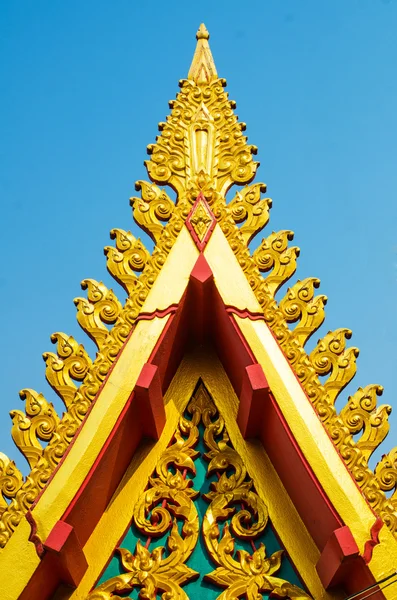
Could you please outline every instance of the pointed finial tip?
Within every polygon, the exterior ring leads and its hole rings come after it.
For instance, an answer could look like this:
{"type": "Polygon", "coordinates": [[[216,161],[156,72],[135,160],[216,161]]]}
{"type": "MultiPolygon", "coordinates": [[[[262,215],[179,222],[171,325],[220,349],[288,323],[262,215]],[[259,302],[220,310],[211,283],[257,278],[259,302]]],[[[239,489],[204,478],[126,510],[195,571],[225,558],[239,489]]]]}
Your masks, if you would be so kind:
{"type": "Polygon", "coordinates": [[[196,35],[196,38],[197,40],[204,39],[208,40],[210,36],[209,37],[209,33],[204,23],[201,23],[196,35]]]}

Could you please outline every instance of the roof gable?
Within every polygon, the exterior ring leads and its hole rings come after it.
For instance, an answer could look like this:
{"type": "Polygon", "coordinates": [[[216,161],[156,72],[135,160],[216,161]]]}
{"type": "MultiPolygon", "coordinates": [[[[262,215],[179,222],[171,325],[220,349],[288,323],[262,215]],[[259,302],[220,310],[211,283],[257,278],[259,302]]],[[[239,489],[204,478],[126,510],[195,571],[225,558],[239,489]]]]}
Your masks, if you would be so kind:
{"type": "MultiPolygon", "coordinates": [[[[25,389],[26,411],[13,411],[13,438],[32,468],[25,482],[13,463],[1,456],[0,485],[4,498],[0,518],[0,545],[6,548],[1,565],[6,572],[22,542],[35,536],[44,543],[56,524],[71,508],[89,474],[99,463],[111,435],[124,413],[146,364],[154,364],[165,392],[183,356],[189,336],[200,343],[212,340],[245,411],[240,413],[239,424],[246,434],[252,426],[264,444],[275,435],[266,422],[252,417],[257,409],[250,395],[249,366],[260,365],[274,401],[274,414],[285,429],[273,422],[288,447],[288,435],[295,452],[313,475],[313,495],[325,491],[323,527],[310,529],[310,514],[302,517],[316,544],[325,548],[332,526],[347,523],[363,557],[375,575],[383,574],[396,555],[396,499],[384,493],[396,487],[395,449],[383,458],[373,473],[367,462],[387,433],[389,406],[376,407],[376,397],[382,390],[379,385],[357,390],[338,415],[334,402],[355,374],[358,349],[345,347],[351,333],[347,328],[328,333],[308,355],[303,347],[324,321],[325,295],[314,296],[320,282],[313,277],[293,284],[278,303],[274,295],[294,275],[299,249],[287,245],[294,235],[289,230],[270,234],[252,254],[247,244],[268,223],[271,200],[262,196],[267,186],[252,182],[258,165],[253,159],[256,150],[243,135],[245,124],[239,123],[224,88],[225,80],[218,79],[208,44],[208,33],[201,27],[196,52],[188,79],[181,82],[181,91],[171,104],[172,114],[159,126],[160,136],[148,149],[150,157],[146,164],[151,182],[138,181],[139,197],[131,199],[135,221],[156,242],[152,255],[128,231],[112,230],[115,247],[105,247],[108,270],[129,294],[125,306],[101,283],[88,279],[82,283],[88,297],[75,299],[78,323],[99,347],[97,357],[92,361],[80,343],[61,332],[51,336],[58,349],[44,355],[47,380],[65,404],[66,412],[61,419],[42,395],[25,389]],[[229,202],[225,195],[233,185],[243,186],[229,202]],[[178,194],[175,203],[160,186],[169,186],[178,194]],[[199,222],[206,228],[201,237],[199,222]],[[200,205],[203,215],[193,212],[200,205]]],[[[153,418],[154,437],[160,433],[148,391],[142,402],[148,419],[153,418]]],[[[288,461],[274,454],[272,461],[287,473],[288,461]]],[[[298,483],[285,475],[284,484],[291,496],[298,483]]],[[[138,444],[142,429],[125,457],[125,469],[138,444]]],[[[31,560],[26,569],[26,581],[37,558],[29,545],[31,560]]]]}

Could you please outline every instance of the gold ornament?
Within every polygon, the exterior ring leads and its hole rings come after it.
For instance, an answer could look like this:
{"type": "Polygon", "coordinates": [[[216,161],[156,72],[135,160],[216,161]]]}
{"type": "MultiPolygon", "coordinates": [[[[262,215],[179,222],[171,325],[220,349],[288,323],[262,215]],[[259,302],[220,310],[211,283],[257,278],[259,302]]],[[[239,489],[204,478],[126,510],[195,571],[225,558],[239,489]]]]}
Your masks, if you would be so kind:
{"type": "Polygon", "coordinates": [[[43,395],[36,392],[30,389],[25,389],[20,392],[21,399],[26,399],[25,408],[26,414],[19,410],[14,410],[10,412],[13,422],[13,426],[11,432],[13,440],[18,448],[28,461],[31,468],[35,466],[43,453],[43,447],[39,440],[48,441],[52,438],[54,432],[59,423],[59,418],[52,404],[47,402],[43,395]]]}
{"type": "Polygon", "coordinates": [[[104,250],[107,260],[107,267],[109,272],[126,291],[128,294],[133,291],[137,283],[137,272],[142,272],[150,258],[150,255],[140,240],[135,238],[132,234],[121,229],[113,229],[110,233],[112,239],[116,239],[116,248],[107,245],[104,250]]]}
{"type": "Polygon", "coordinates": [[[0,515],[2,515],[9,505],[4,498],[11,500],[15,498],[17,492],[22,484],[23,479],[22,475],[15,465],[14,461],[11,461],[4,453],[0,452],[0,515]]]}
{"type": "Polygon", "coordinates": [[[244,242],[248,245],[252,238],[263,229],[269,220],[269,212],[273,201],[269,198],[261,198],[261,192],[266,193],[266,185],[261,183],[257,183],[252,185],[244,187],[242,190],[237,192],[235,196],[228,205],[231,215],[235,223],[243,223],[239,229],[244,242]]]}
{"type": "Polygon", "coordinates": [[[319,375],[329,375],[324,387],[331,402],[335,403],[336,398],[343,389],[351,380],[354,376],[356,372],[356,359],[359,353],[358,349],[353,347],[346,350],[346,345],[345,340],[351,338],[351,331],[347,329],[339,329],[334,332],[330,332],[320,341],[310,355],[310,361],[319,375]]]}
{"type": "Polygon", "coordinates": [[[292,287],[288,289],[286,296],[281,300],[279,306],[287,323],[293,323],[300,322],[293,330],[293,336],[303,348],[310,336],[321,326],[325,318],[325,314],[324,307],[327,301],[327,296],[321,295],[314,297],[314,290],[319,287],[320,281],[315,278],[308,278],[302,281],[298,280],[292,287]]]}
{"type": "Polygon", "coordinates": [[[205,387],[201,385],[195,395],[201,406],[203,423],[205,427],[204,442],[208,450],[205,455],[209,462],[207,475],[217,474],[218,480],[211,483],[211,491],[204,496],[210,504],[204,516],[202,530],[207,551],[217,568],[204,576],[211,582],[226,589],[217,599],[230,600],[245,596],[248,600],[257,600],[263,592],[273,592],[283,599],[291,597],[305,599],[311,598],[306,592],[275,575],[281,566],[283,551],[278,551],[267,558],[265,546],[261,544],[251,553],[240,549],[235,556],[235,541],[233,534],[239,539],[253,540],[264,531],[268,523],[268,514],[266,506],[253,487],[253,481],[249,479],[245,465],[240,457],[230,444],[223,418],[219,415],[205,387]],[[221,534],[219,524],[226,521],[221,534]]]}
{"type": "Polygon", "coordinates": [[[88,289],[88,299],[82,298],[76,298],[74,302],[77,308],[77,319],[81,327],[96,344],[99,350],[101,350],[109,331],[106,325],[115,323],[122,310],[122,306],[112,290],[108,290],[102,282],[99,283],[92,279],[84,279],[81,284],[82,289],[88,289]]]}
{"type": "Polygon", "coordinates": [[[251,539],[263,532],[269,520],[265,505],[253,489],[253,482],[247,479],[247,472],[242,460],[230,445],[223,421],[203,384],[200,384],[186,408],[187,416],[180,418],[173,442],[162,454],[154,475],[149,480],[149,485],[134,509],[133,521],[138,530],[150,540],[170,532],[167,540],[168,556],[163,546],[157,546],[151,551],[139,538],[134,554],[123,548],[119,549],[122,567],[125,572],[106,581],[92,591],[87,600],[109,600],[140,587],[140,597],[155,600],[159,592],[165,596],[185,600],[189,599],[181,586],[199,575],[185,564],[197,545],[199,526],[198,514],[193,502],[198,495],[191,486],[193,482],[185,473],[195,474],[194,459],[200,454],[194,449],[199,439],[199,422],[204,424],[204,442],[208,450],[205,456],[209,460],[208,475],[213,472],[222,473],[210,492],[205,497],[211,503],[204,518],[202,531],[208,552],[218,568],[205,577],[217,585],[228,588],[218,597],[232,599],[247,594],[247,598],[256,600],[260,591],[272,591],[281,598],[310,598],[303,590],[273,575],[280,569],[283,551],[279,551],[267,558],[263,544],[251,555],[245,551],[238,551],[238,561],[234,557],[234,541],[231,530],[240,538],[251,539]],[[225,523],[222,537],[219,543],[219,522],[231,518],[231,525],[225,523]],[[179,535],[177,519],[183,519],[183,526],[179,535]],[[248,524],[254,514],[256,521],[252,524],[248,524]],[[236,512],[235,506],[245,505],[236,512]],[[227,474],[232,468],[233,474],[227,474]]]}
{"type": "Polygon", "coordinates": [[[197,510],[193,501],[199,495],[192,487],[193,480],[186,476],[188,472],[194,476],[195,472],[194,458],[199,454],[194,448],[199,438],[198,425],[201,419],[201,411],[193,399],[186,410],[191,414],[191,419],[181,417],[171,445],[163,452],[154,474],[149,480],[149,487],[142,495],[134,510],[133,520],[140,533],[146,537],[148,542],[170,531],[167,540],[168,553],[163,546],[158,546],[151,552],[139,539],[134,554],[122,547],[118,550],[125,573],[111,578],[100,585],[90,594],[87,600],[108,600],[136,588],[140,588],[140,596],[149,600],[155,600],[159,591],[166,597],[189,600],[181,586],[200,575],[186,564],[197,543],[199,532],[199,522],[197,510]],[[178,519],[184,523],[179,534],[178,519]]]}
{"type": "MultiPolygon", "coordinates": [[[[128,298],[115,323],[106,334],[102,319],[84,320],[84,327],[90,333],[99,328],[100,352],[92,363],[81,346],[66,336],[60,345],[71,350],[70,355],[46,353],[46,374],[49,382],[65,402],[67,409],[37,463],[0,518],[0,546],[4,546],[20,520],[48,480],[54,468],[60,461],[133,326],[141,308],[199,193],[203,193],[210,206],[262,308],[265,319],[349,469],[370,505],[397,536],[397,497],[387,498],[384,491],[395,489],[395,450],[391,450],[373,472],[367,464],[372,449],[387,433],[387,408],[375,406],[368,418],[350,399],[345,411],[338,415],[334,405],[336,398],[355,374],[358,349],[345,347],[346,330],[327,335],[308,357],[303,345],[322,322],[325,296],[311,297],[317,279],[306,280],[291,286],[279,305],[274,295],[295,272],[299,248],[287,246],[293,235],[291,231],[270,234],[251,255],[247,245],[266,223],[271,202],[260,197],[264,184],[252,184],[258,164],[252,159],[258,149],[246,142],[244,123],[239,123],[233,110],[235,106],[225,91],[226,81],[218,78],[208,42],[209,33],[201,26],[197,35],[198,42],[188,79],[181,82],[181,89],[175,100],[170,102],[171,114],[159,125],[160,135],[148,148],[150,159],[145,162],[151,182],[136,182],[142,197],[133,200],[135,221],[157,242],[151,256],[133,236],[120,230],[112,230],[112,237],[116,239],[116,248],[105,247],[109,273],[128,291],[128,298]],[[365,422],[362,435],[355,443],[353,437],[356,425],[362,416],[365,422]],[[233,184],[244,186],[228,204],[226,194],[233,184]],[[176,194],[176,203],[161,189],[160,185],[168,185],[176,194]],[[79,389],[73,381],[81,382],[79,389]]],[[[115,312],[119,308],[114,298],[115,312]]]]}
{"type": "Polygon", "coordinates": [[[57,344],[57,354],[47,352],[42,355],[46,364],[46,377],[48,382],[54,390],[60,397],[68,408],[72,403],[76,394],[77,388],[73,380],[78,381],[83,381],[91,364],[91,360],[82,345],[77,343],[72,336],[68,336],[63,333],[54,333],[51,337],[52,342],[57,344]]]}
{"type": "Polygon", "coordinates": [[[271,297],[274,297],[279,288],[295,273],[297,266],[296,260],[301,250],[297,247],[288,247],[288,241],[293,239],[294,235],[292,231],[282,231],[278,232],[274,232],[267,238],[262,241],[260,245],[253,253],[253,258],[260,272],[271,272],[266,278],[266,290],[271,297]]]}
{"type": "Polygon", "coordinates": [[[200,242],[204,240],[207,234],[210,229],[213,219],[203,201],[201,199],[194,208],[190,218],[190,222],[200,242]]]}
{"type": "Polygon", "coordinates": [[[133,208],[134,219],[141,228],[157,243],[164,227],[160,221],[168,221],[172,214],[174,208],[174,204],[164,190],[162,190],[154,184],[149,184],[143,180],[136,183],[136,189],[141,191],[141,198],[131,198],[130,201],[133,208]]]}
{"type": "Polygon", "coordinates": [[[349,430],[352,435],[362,434],[356,441],[356,444],[365,458],[367,462],[375,450],[387,436],[389,429],[388,417],[392,411],[391,406],[385,405],[377,406],[376,396],[380,396],[383,392],[382,386],[374,385],[370,385],[363,389],[359,388],[357,392],[349,398],[347,403],[340,413],[342,419],[344,424],[349,430]]]}

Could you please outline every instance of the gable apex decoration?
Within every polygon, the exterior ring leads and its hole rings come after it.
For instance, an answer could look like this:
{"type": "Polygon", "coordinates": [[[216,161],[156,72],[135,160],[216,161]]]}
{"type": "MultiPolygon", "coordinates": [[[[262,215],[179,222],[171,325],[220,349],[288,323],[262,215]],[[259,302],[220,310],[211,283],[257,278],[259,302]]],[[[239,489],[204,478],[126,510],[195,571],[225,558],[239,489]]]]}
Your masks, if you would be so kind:
{"type": "Polygon", "coordinates": [[[200,192],[186,220],[187,227],[197,247],[201,251],[204,249],[210,238],[213,230],[216,224],[216,220],[208,204],[205,199],[204,195],[200,192]]]}
{"type": "MultiPolygon", "coordinates": [[[[46,544],[59,530],[81,559],[67,575],[77,586],[90,570],[84,550],[144,436],[160,440],[170,412],[163,400],[187,352],[189,338],[202,348],[212,343],[240,404],[236,417],[242,435],[259,437],[316,548],[319,567],[313,578],[325,588],[351,578],[371,583],[389,575],[390,565],[397,560],[397,448],[384,455],[373,471],[368,461],[388,433],[390,406],[376,404],[384,388],[370,384],[349,397],[339,412],[334,403],[356,374],[358,349],[346,345],[352,334],[346,327],[328,332],[308,354],[304,346],[325,320],[326,295],[316,294],[320,281],[310,277],[284,288],[295,272],[300,249],[289,244],[294,234],[288,230],[270,233],[253,252],[248,244],[268,224],[272,202],[263,183],[253,183],[259,163],[253,159],[258,150],[244,137],[245,126],[234,113],[235,104],[225,92],[226,80],[218,78],[204,25],[200,25],[192,65],[175,100],[170,102],[171,113],[159,127],[160,135],[148,148],[149,159],[145,163],[150,181],[136,182],[137,197],[130,198],[135,223],[155,242],[152,254],[129,230],[111,229],[114,245],[105,247],[107,270],[128,295],[124,304],[101,282],[86,278],[81,284],[87,296],[75,299],[78,323],[99,349],[93,359],[75,338],[59,331],[50,337],[57,351],[44,353],[46,380],[66,406],[61,417],[43,394],[27,388],[20,393],[26,407],[11,412],[13,440],[30,465],[30,474],[24,478],[13,461],[0,452],[0,578],[9,572],[21,544],[30,555],[8,597],[29,598],[26,586],[35,573],[33,587],[43,585],[44,567],[50,560],[46,544]],[[343,557],[334,558],[345,542],[350,571],[346,571],[343,557]],[[94,507],[83,524],[78,522],[83,505],[94,507]],[[98,479],[106,487],[95,506],[94,497],[98,479]],[[283,439],[284,452],[272,450],[270,441],[283,439]],[[299,493],[298,474],[307,485],[306,495],[299,493]],[[238,186],[230,202],[225,196],[233,186],[238,186]],[[315,523],[313,509],[323,516],[321,524],[315,523]],[[282,287],[286,294],[278,301],[275,296],[282,287]],[[167,186],[177,194],[175,202],[167,192],[167,186]],[[135,416],[143,413],[144,425],[135,416]],[[330,572],[328,555],[335,568],[330,572]],[[292,456],[296,471],[288,463],[292,456]]],[[[62,579],[66,559],[60,549],[52,586],[62,579]]],[[[384,598],[394,598],[385,590],[384,598]]]]}

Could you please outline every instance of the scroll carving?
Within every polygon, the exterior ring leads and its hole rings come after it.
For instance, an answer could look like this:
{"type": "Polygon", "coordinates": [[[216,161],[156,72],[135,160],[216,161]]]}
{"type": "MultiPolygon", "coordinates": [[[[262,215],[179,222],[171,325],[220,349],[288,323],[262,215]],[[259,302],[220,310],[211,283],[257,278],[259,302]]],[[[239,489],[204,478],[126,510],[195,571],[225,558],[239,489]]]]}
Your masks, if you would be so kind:
{"type": "Polygon", "coordinates": [[[51,439],[59,423],[59,418],[52,404],[47,402],[43,395],[36,392],[30,389],[25,389],[20,392],[21,399],[25,400],[25,408],[26,414],[19,410],[14,410],[10,412],[13,422],[11,433],[13,440],[18,448],[27,460],[31,468],[35,466],[43,453],[43,447],[39,440],[47,442],[51,439]]]}
{"type": "Polygon", "coordinates": [[[133,213],[134,219],[141,228],[157,243],[164,227],[161,221],[168,221],[170,218],[174,209],[174,204],[165,191],[160,189],[157,185],[148,183],[144,181],[138,181],[136,184],[136,189],[141,191],[141,198],[131,198],[130,201],[133,208],[133,213]]]}
{"type": "Polygon", "coordinates": [[[107,260],[107,268],[109,272],[121,286],[125,289],[128,294],[132,293],[138,281],[137,272],[142,272],[149,260],[150,255],[140,240],[135,238],[132,234],[121,229],[112,229],[110,233],[111,239],[116,239],[116,248],[107,245],[104,250],[107,260]]]}
{"type": "Polygon", "coordinates": [[[397,505],[397,495],[396,491],[397,481],[397,448],[393,448],[388,454],[384,455],[375,468],[375,475],[382,491],[392,492],[391,500],[397,505]]]}
{"type": "Polygon", "coordinates": [[[92,362],[82,345],[77,343],[72,336],[68,336],[63,333],[56,333],[51,336],[52,343],[57,344],[57,354],[49,352],[42,354],[46,364],[46,375],[47,381],[64,402],[67,408],[71,405],[74,399],[77,389],[74,381],[83,381],[92,362]]]}
{"type": "MultiPolygon", "coordinates": [[[[248,144],[244,134],[245,124],[239,123],[224,88],[226,80],[216,79],[216,72],[208,81],[198,77],[181,82],[181,89],[175,101],[170,103],[172,112],[161,125],[157,142],[148,147],[150,159],[145,163],[152,183],[138,182],[142,197],[133,199],[134,219],[156,241],[151,258],[140,242],[128,232],[113,230],[112,234],[116,239],[116,249],[105,248],[109,272],[130,294],[121,312],[116,300],[114,310],[119,313],[109,332],[101,319],[84,320],[84,328],[99,329],[97,358],[92,364],[83,347],[63,334],[57,334],[58,353],[45,353],[47,380],[69,407],[25,482],[20,481],[21,488],[0,516],[0,546],[4,546],[20,520],[59,462],[131,330],[142,306],[200,190],[204,193],[242,268],[263,310],[264,317],[355,479],[372,508],[380,514],[391,531],[397,536],[397,502],[395,491],[397,450],[392,450],[381,461],[373,474],[366,464],[374,448],[387,433],[388,406],[371,409],[355,393],[339,416],[333,406],[337,396],[355,374],[358,349],[345,347],[345,338],[351,336],[347,329],[328,334],[308,357],[303,346],[322,321],[325,296],[314,297],[315,279],[305,280],[292,286],[279,305],[274,296],[295,271],[299,248],[287,246],[293,235],[291,231],[272,233],[251,256],[246,244],[268,220],[269,199],[258,200],[261,184],[251,185],[258,165],[253,159],[257,147],[248,144]],[[228,206],[225,195],[233,184],[246,185],[228,206]],[[157,185],[168,185],[178,194],[175,204],[157,185]],[[393,492],[392,498],[387,498],[384,492],[393,492]],[[297,323],[292,331],[287,325],[291,323],[297,323]],[[74,381],[83,382],[78,390],[74,381]],[[357,442],[351,437],[360,434],[357,442]]],[[[29,417],[20,411],[13,416],[22,422],[29,417]]],[[[375,393],[366,387],[363,393],[371,398],[375,393]]],[[[16,437],[23,438],[18,424],[16,437]]],[[[35,430],[30,418],[31,426],[24,431],[35,430]]]]}
{"type": "Polygon", "coordinates": [[[267,272],[271,271],[265,280],[268,293],[273,298],[280,287],[295,273],[297,266],[297,261],[300,251],[299,247],[288,247],[288,241],[292,240],[294,235],[292,231],[287,231],[274,232],[267,238],[263,240],[259,247],[253,252],[253,259],[261,272],[267,272]]]}
{"type": "Polygon", "coordinates": [[[84,279],[81,284],[82,289],[88,289],[87,298],[76,298],[74,302],[77,308],[77,319],[81,327],[96,344],[100,351],[103,346],[109,331],[105,324],[114,324],[122,311],[122,306],[112,290],[110,290],[101,282],[99,283],[92,279],[84,279]]]}
{"type": "Polygon", "coordinates": [[[4,453],[0,452],[0,518],[9,506],[5,499],[6,498],[10,500],[14,499],[23,482],[23,478],[21,473],[16,466],[14,462],[9,459],[4,453]]]}
{"type": "Polygon", "coordinates": [[[254,162],[251,156],[257,153],[257,147],[247,144],[247,138],[243,136],[244,124],[238,122],[233,110],[235,103],[229,101],[224,89],[226,82],[222,79],[217,79],[201,86],[192,80],[181,80],[181,90],[175,101],[169,102],[172,111],[166,122],[159,125],[161,133],[156,143],[147,147],[151,159],[145,163],[151,180],[160,185],[167,183],[181,195],[195,182],[191,190],[193,202],[202,186],[198,187],[200,173],[196,173],[197,158],[192,152],[189,133],[192,123],[201,106],[205,105],[205,120],[212,125],[207,140],[208,145],[206,156],[213,156],[211,168],[207,175],[213,180],[214,188],[224,196],[233,183],[241,185],[249,183],[254,176],[258,163],[254,162]],[[212,136],[212,126],[216,132],[212,136]]]}
{"type": "Polygon", "coordinates": [[[248,245],[254,236],[263,229],[269,220],[269,213],[272,203],[271,198],[261,198],[261,192],[266,193],[266,184],[258,183],[243,188],[242,190],[237,192],[235,196],[231,201],[228,206],[231,215],[235,223],[242,223],[239,229],[244,242],[248,245]]]}
{"type": "Polygon", "coordinates": [[[196,469],[194,461],[199,455],[195,448],[202,434],[207,451],[208,477],[215,472],[219,479],[211,484],[212,490],[204,496],[210,504],[203,519],[202,530],[207,550],[218,568],[210,574],[201,574],[216,585],[227,589],[217,597],[231,600],[241,597],[257,600],[261,592],[273,592],[274,597],[309,599],[308,594],[298,587],[276,576],[281,566],[283,551],[278,551],[267,558],[263,543],[251,554],[244,550],[234,551],[235,540],[233,534],[241,539],[253,541],[267,526],[268,516],[266,506],[255,491],[242,460],[230,444],[224,423],[205,388],[201,383],[189,403],[185,415],[181,417],[172,443],[163,453],[147,488],[134,508],[133,521],[139,532],[147,538],[146,544],[138,538],[134,554],[122,547],[117,550],[120,555],[123,572],[99,585],[89,596],[87,600],[110,600],[139,587],[139,597],[154,600],[159,596],[188,600],[188,595],[181,586],[200,575],[185,564],[197,546],[199,519],[194,503],[199,494],[193,488],[196,469]],[[149,547],[153,539],[159,539],[168,533],[168,556],[163,546],[149,547]],[[183,520],[182,528],[178,528],[177,520],[183,520]],[[201,421],[205,427],[201,434],[199,428],[201,421]],[[221,535],[220,523],[225,521],[221,535]],[[187,477],[188,472],[193,478],[187,477]]]}
{"type": "Polygon", "coordinates": [[[203,496],[210,504],[204,516],[202,529],[206,548],[217,569],[205,576],[209,581],[225,589],[218,598],[225,600],[232,600],[243,597],[249,600],[257,600],[263,592],[271,592],[275,597],[309,599],[309,595],[298,587],[276,576],[281,566],[283,551],[278,551],[267,557],[265,546],[261,543],[257,549],[254,544],[252,553],[242,549],[235,551],[236,539],[252,541],[265,530],[268,523],[268,514],[266,506],[255,490],[242,459],[230,444],[223,419],[218,413],[205,389],[202,385],[196,393],[196,401],[200,401],[205,429],[204,440],[207,450],[206,457],[209,462],[207,474],[217,473],[217,480],[212,481],[210,492],[203,496]],[[222,533],[219,525],[225,521],[222,533]]]}
{"type": "Polygon", "coordinates": [[[124,572],[106,581],[92,591],[87,600],[109,600],[136,588],[140,588],[140,596],[149,600],[155,600],[160,591],[164,597],[188,600],[188,596],[181,586],[200,575],[186,564],[197,544],[199,529],[199,520],[197,510],[193,501],[199,494],[192,488],[193,480],[185,476],[189,472],[195,476],[194,458],[199,454],[194,448],[198,441],[199,435],[198,425],[202,414],[191,402],[188,409],[193,418],[181,417],[173,442],[162,455],[153,476],[149,480],[148,489],[143,493],[134,509],[133,520],[141,535],[147,538],[146,546],[139,539],[134,554],[122,547],[118,550],[124,572]],[[148,548],[151,541],[167,534],[170,530],[167,540],[168,554],[163,546],[156,546],[151,552],[148,548]],[[182,521],[180,530],[177,523],[182,521]]]}
{"type": "Polygon", "coordinates": [[[314,297],[315,289],[319,288],[320,282],[317,278],[308,278],[302,281],[298,280],[297,283],[288,290],[286,295],[280,302],[279,306],[284,316],[285,320],[289,323],[299,322],[293,330],[293,336],[303,347],[311,336],[321,325],[325,318],[325,314],[324,307],[327,301],[327,296],[321,295],[314,297]]]}
{"type": "Polygon", "coordinates": [[[310,360],[318,375],[330,375],[323,385],[331,402],[334,403],[338,395],[351,380],[354,376],[356,372],[356,359],[359,353],[358,349],[354,347],[346,349],[346,339],[350,339],[352,334],[350,330],[341,328],[334,332],[330,332],[319,342],[317,346],[310,355],[310,360]]]}
{"type": "Polygon", "coordinates": [[[357,392],[349,398],[347,403],[340,413],[343,423],[349,430],[352,435],[361,434],[360,438],[356,440],[356,444],[365,458],[367,462],[372,454],[385,438],[389,430],[389,425],[388,418],[391,412],[391,406],[387,405],[382,405],[378,407],[376,397],[383,393],[383,388],[378,385],[369,385],[363,389],[359,388],[357,392]]]}

